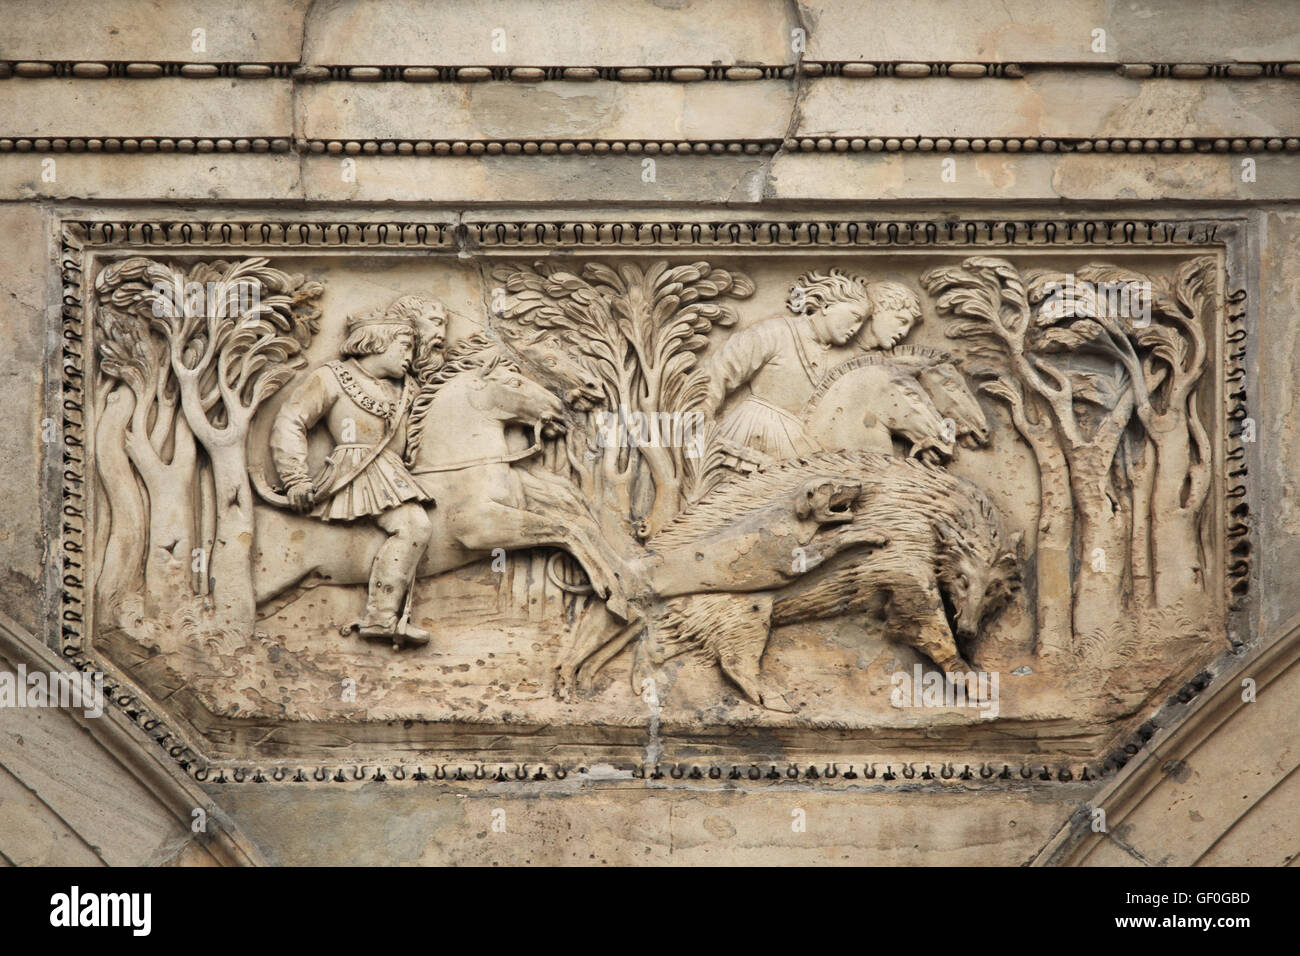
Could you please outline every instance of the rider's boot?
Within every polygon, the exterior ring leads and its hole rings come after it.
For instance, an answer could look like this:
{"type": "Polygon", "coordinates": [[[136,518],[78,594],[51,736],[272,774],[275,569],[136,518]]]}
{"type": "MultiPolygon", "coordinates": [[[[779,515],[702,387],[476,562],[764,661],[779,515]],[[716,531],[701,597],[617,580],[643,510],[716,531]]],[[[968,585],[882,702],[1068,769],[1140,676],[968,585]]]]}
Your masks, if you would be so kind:
{"type": "Polygon", "coordinates": [[[432,639],[432,633],[402,619],[401,609],[403,601],[413,584],[416,570],[425,550],[424,543],[405,541],[401,536],[395,535],[385,543],[376,556],[372,568],[364,617],[359,623],[357,629],[362,636],[389,638],[397,649],[405,645],[425,645],[432,639]]]}

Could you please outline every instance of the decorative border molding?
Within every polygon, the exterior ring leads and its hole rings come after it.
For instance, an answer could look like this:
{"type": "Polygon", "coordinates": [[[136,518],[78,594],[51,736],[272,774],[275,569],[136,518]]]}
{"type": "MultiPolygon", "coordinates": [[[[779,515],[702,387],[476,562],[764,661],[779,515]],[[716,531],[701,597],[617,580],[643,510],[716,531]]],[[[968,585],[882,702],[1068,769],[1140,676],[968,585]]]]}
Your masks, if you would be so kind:
{"type": "Polygon", "coordinates": [[[655,140],[589,140],[564,138],[551,140],[534,139],[504,140],[314,139],[297,141],[296,148],[302,153],[342,155],[423,156],[540,155],[658,155],[685,154],[708,155],[772,155],[779,151],[782,140],[772,139],[659,141],[655,140]]]}
{"type": "Polygon", "coordinates": [[[983,760],[976,764],[961,756],[908,756],[785,760],[695,761],[626,764],[590,777],[592,768],[582,762],[566,765],[553,762],[479,761],[450,758],[446,763],[431,762],[384,764],[262,763],[206,759],[183,734],[144,705],[147,695],[125,679],[113,684],[114,669],[70,644],[61,652],[79,671],[104,672],[106,702],[155,741],[180,768],[200,783],[224,784],[402,782],[451,784],[535,783],[560,782],[572,776],[600,783],[650,781],[668,787],[681,780],[696,786],[707,780],[725,787],[739,780],[744,785],[792,782],[825,786],[914,788],[918,786],[1005,789],[1009,786],[1040,788],[1048,785],[1095,782],[1113,777],[1145,748],[1160,728],[1172,726],[1214,679],[1208,670],[1197,674],[1163,705],[1161,709],[1108,754],[1094,761],[1029,761],[1019,758],[983,760]]]}
{"type": "Polygon", "coordinates": [[[9,137],[0,139],[0,153],[15,152],[62,153],[98,152],[115,153],[206,153],[221,152],[288,153],[294,151],[294,142],[288,137],[215,138],[199,137],[9,137]]]}
{"type": "MultiPolygon", "coordinates": [[[[345,782],[363,779],[369,766],[267,765],[271,770],[238,761],[208,760],[188,738],[145,705],[151,698],[115,668],[92,654],[83,632],[88,614],[85,576],[87,520],[84,399],[85,295],[84,256],[90,247],[111,251],[138,246],[185,250],[275,247],[284,251],[407,248],[488,255],[581,248],[637,250],[842,250],[875,248],[1092,249],[1101,244],[1122,250],[1223,246],[1228,281],[1242,271],[1240,221],[1167,218],[933,219],[856,220],[770,218],[675,221],[653,220],[376,221],[64,219],[59,225],[59,274],[62,286],[60,379],[48,392],[50,414],[60,410],[61,498],[57,520],[60,566],[53,572],[60,585],[57,595],[46,595],[49,619],[57,622],[57,647],[80,670],[104,671],[107,699],[155,740],[180,767],[200,781],[225,782],[345,782]]],[[[1035,763],[984,756],[977,766],[962,756],[906,755],[812,760],[808,769],[782,760],[784,771],[768,760],[632,765],[627,779],[752,782],[849,780],[859,765],[861,779],[914,787],[913,782],[1013,780],[1024,785],[1087,782],[1118,770],[1176,713],[1212,682],[1208,670],[1195,676],[1122,744],[1100,760],[1035,763]]],[[[1225,401],[1224,543],[1229,633],[1245,633],[1252,572],[1246,450],[1240,425],[1247,417],[1247,289],[1225,287],[1225,401]]],[[[420,765],[393,764],[392,779],[470,781],[545,781],[587,772],[581,765],[468,762],[457,765],[454,758],[428,774],[420,765]]],[[[370,781],[382,782],[389,776],[377,766],[370,781]]],[[[1222,671],[1227,654],[1211,666],[1222,671]]]]}
{"type": "Polygon", "coordinates": [[[1090,246],[1098,243],[1177,248],[1231,243],[1239,237],[1236,221],[1164,218],[1106,217],[946,218],[850,219],[769,215],[729,219],[621,219],[403,220],[371,221],[243,219],[69,219],[62,222],[65,253],[79,254],[84,245],[190,247],[242,245],[296,248],[335,247],[508,248],[731,248],[798,247],[845,248],[883,246],[1090,246]]]}
{"type": "MultiPolygon", "coordinates": [[[[1300,619],[1293,619],[1272,641],[1232,661],[1206,687],[1206,692],[1187,702],[1179,717],[1149,737],[1151,745],[1095,794],[1068,819],[1029,865],[1036,866],[1084,865],[1086,859],[1106,837],[1091,830],[1091,807],[1106,807],[1110,828],[1113,832],[1154,793],[1168,775],[1170,764],[1192,756],[1203,744],[1221,730],[1243,709],[1254,704],[1243,701],[1241,679],[1246,675],[1256,682],[1256,697],[1287,673],[1300,657],[1300,619]]],[[[1231,779],[1236,774],[1222,771],[1214,776],[1231,779]]],[[[1225,822],[1235,826],[1231,813],[1225,822]]]]}
{"type": "Polygon", "coordinates": [[[1207,137],[1185,138],[994,137],[988,138],[922,137],[888,138],[859,136],[855,137],[802,137],[785,139],[782,144],[785,151],[816,152],[978,152],[1110,153],[1114,154],[1157,153],[1300,152],[1300,137],[1245,138],[1207,137]]]}
{"type": "Polygon", "coordinates": [[[83,267],[84,244],[72,230],[63,229],[59,258],[61,289],[62,346],[59,357],[61,377],[57,398],[58,424],[63,469],[60,515],[52,530],[57,529],[59,544],[57,575],[61,586],[54,612],[59,630],[58,647],[72,643],[79,648],[86,616],[87,510],[86,479],[85,369],[84,364],[85,320],[83,305],[83,267]]]}
{"type": "Polygon", "coordinates": [[[950,153],[1039,153],[1152,154],[1300,152],[1300,137],[1097,138],[915,137],[880,137],[865,135],[849,137],[794,137],[785,139],[703,140],[509,139],[471,140],[379,139],[291,139],[287,137],[0,137],[0,153],[171,153],[194,154],[227,153],[295,153],[303,155],[458,157],[492,155],[624,155],[771,156],[779,152],[798,153],[927,152],[950,153]]]}
{"type": "Polygon", "coordinates": [[[100,61],[29,60],[2,60],[0,64],[0,79],[12,76],[27,78],[53,78],[102,79],[118,78],[147,79],[178,76],[193,79],[205,79],[225,76],[252,79],[291,77],[296,63],[243,63],[100,61]]]}
{"type": "Polygon", "coordinates": [[[529,83],[548,81],[688,82],[839,77],[858,79],[951,77],[1020,79],[1035,71],[1113,71],[1126,78],[1239,79],[1266,77],[1300,78],[1300,63],[1285,61],[1228,62],[1209,63],[1163,62],[1116,64],[1112,62],[866,61],[802,60],[797,64],[606,66],[548,65],[332,65],[269,62],[260,63],[144,61],[0,60],[0,77],[41,78],[68,77],[83,79],[182,77],[192,79],[235,77],[246,79],[290,78],[296,82],[367,82],[472,83],[490,81],[529,83]]]}

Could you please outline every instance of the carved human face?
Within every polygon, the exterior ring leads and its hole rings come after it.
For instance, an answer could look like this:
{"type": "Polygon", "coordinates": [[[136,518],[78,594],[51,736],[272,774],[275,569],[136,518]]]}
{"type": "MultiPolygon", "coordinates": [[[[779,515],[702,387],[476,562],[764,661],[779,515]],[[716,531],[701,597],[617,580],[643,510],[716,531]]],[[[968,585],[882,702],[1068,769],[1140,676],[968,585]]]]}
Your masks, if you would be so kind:
{"type": "Polygon", "coordinates": [[[905,338],[915,325],[915,319],[907,312],[896,309],[881,309],[873,315],[870,323],[864,330],[861,339],[863,345],[868,348],[891,349],[905,338]]]}
{"type": "Polygon", "coordinates": [[[867,305],[860,301],[841,301],[826,306],[819,315],[820,323],[821,328],[819,337],[825,344],[841,346],[850,341],[860,330],[867,314],[867,305]]]}
{"type": "Polygon", "coordinates": [[[420,333],[421,339],[430,346],[434,347],[441,346],[445,340],[446,326],[446,315],[445,308],[439,303],[430,303],[413,322],[420,333]]]}
{"type": "Polygon", "coordinates": [[[369,357],[368,365],[379,375],[390,378],[400,378],[405,374],[412,360],[414,340],[411,332],[408,330],[397,333],[387,347],[381,352],[369,357]]]}

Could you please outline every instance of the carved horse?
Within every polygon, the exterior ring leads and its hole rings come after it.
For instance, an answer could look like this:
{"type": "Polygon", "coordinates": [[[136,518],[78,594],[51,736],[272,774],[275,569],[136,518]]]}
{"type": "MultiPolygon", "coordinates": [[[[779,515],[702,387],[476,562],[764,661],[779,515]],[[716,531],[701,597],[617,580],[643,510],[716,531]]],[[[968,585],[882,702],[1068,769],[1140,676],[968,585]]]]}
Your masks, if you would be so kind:
{"type": "MultiPolygon", "coordinates": [[[[491,557],[493,549],[558,548],[571,553],[616,614],[626,614],[621,576],[624,561],[602,539],[588,508],[562,480],[512,467],[540,451],[542,429],[560,428],[565,406],[555,395],[522,373],[519,364],[503,356],[501,345],[481,335],[448,351],[448,373],[424,403],[417,400],[418,421],[412,423],[412,432],[418,434],[411,471],[435,497],[428,511],[432,526],[430,542],[417,576],[437,575],[491,557]],[[534,440],[526,450],[512,450],[506,426],[517,423],[532,427],[534,440]]],[[[372,560],[386,536],[375,525],[328,523],[281,509],[259,505],[254,508],[255,542],[252,562],[256,599],[264,616],[296,600],[301,590],[323,584],[363,584],[368,582],[372,560]]],[[[575,398],[590,394],[585,371],[559,351],[544,351],[527,364],[545,366],[575,398]]],[[[278,498],[258,472],[253,474],[254,484],[265,498],[278,498]]]]}
{"type": "Polygon", "coordinates": [[[984,412],[949,355],[935,350],[912,346],[900,346],[889,352],[869,352],[831,369],[805,405],[801,417],[810,438],[826,450],[857,449],[892,454],[895,435],[912,442],[908,453],[936,463],[953,455],[955,441],[972,448],[988,444],[990,432],[984,412]],[[871,396],[870,404],[864,408],[863,396],[871,396]]]}

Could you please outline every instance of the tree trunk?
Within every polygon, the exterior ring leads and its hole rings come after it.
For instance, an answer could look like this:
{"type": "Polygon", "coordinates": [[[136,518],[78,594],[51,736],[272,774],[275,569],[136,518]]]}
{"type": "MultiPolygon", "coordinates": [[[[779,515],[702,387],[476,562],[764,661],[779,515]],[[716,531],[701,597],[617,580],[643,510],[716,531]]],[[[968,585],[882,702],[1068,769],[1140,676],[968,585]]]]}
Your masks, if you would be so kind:
{"type": "Polygon", "coordinates": [[[655,488],[654,502],[645,520],[648,538],[662,529],[677,513],[680,503],[680,485],[670,451],[663,447],[643,446],[638,449],[650,472],[655,488]]]}
{"type": "Polygon", "coordinates": [[[1123,581],[1128,547],[1128,531],[1122,508],[1112,501],[1104,490],[1113,453],[1106,454],[1104,460],[1090,445],[1076,449],[1076,458],[1070,464],[1071,478],[1078,515],[1079,562],[1073,593],[1073,619],[1076,636],[1087,636],[1098,630],[1112,632],[1125,614],[1123,581]]]}
{"type": "MultiPolygon", "coordinates": [[[[197,497],[198,533],[197,546],[204,549],[204,554],[210,555],[215,537],[216,519],[214,483],[211,468],[205,465],[198,468],[197,497]]],[[[192,570],[192,587],[195,593],[204,596],[210,595],[210,583],[205,562],[198,570],[192,570]]]]}
{"type": "Polygon", "coordinates": [[[1150,440],[1145,440],[1141,459],[1134,464],[1132,472],[1133,490],[1133,515],[1130,547],[1135,609],[1141,614],[1149,605],[1154,593],[1152,571],[1152,491],[1155,473],[1154,459],[1157,451],[1150,440]]]}
{"type": "Polygon", "coordinates": [[[165,469],[161,475],[162,481],[154,488],[150,488],[150,524],[148,556],[145,567],[145,589],[147,606],[158,607],[192,594],[193,528],[194,517],[193,496],[193,473],[187,474],[179,470],[165,469]]]}
{"type": "Polygon", "coordinates": [[[254,632],[255,604],[251,564],[253,540],[253,518],[251,489],[247,473],[243,435],[222,447],[210,448],[217,510],[217,523],[212,555],[209,560],[209,576],[214,607],[218,620],[247,634],[254,632]]]}
{"type": "Polygon", "coordinates": [[[110,532],[96,589],[100,611],[111,615],[111,610],[128,591],[138,586],[146,546],[144,510],[135,475],[125,451],[126,426],[134,411],[134,395],[124,384],[120,384],[109,394],[97,429],[95,445],[97,469],[105,492],[111,518],[110,532]]]}
{"type": "Polygon", "coordinates": [[[178,417],[175,425],[172,460],[170,464],[162,462],[146,436],[132,433],[127,442],[127,451],[145,483],[149,501],[149,541],[145,564],[145,591],[146,611],[153,613],[160,607],[192,593],[191,569],[196,511],[194,489],[196,454],[194,438],[183,417],[178,417]]]}
{"type": "Polygon", "coordinates": [[[616,443],[602,448],[602,459],[599,465],[599,479],[597,484],[599,499],[596,514],[602,532],[607,538],[618,540],[629,533],[632,512],[631,489],[631,470],[633,463],[630,458],[628,469],[620,469],[618,463],[620,448],[616,443]]]}
{"type": "Polygon", "coordinates": [[[1072,607],[1065,596],[1070,593],[1071,543],[1073,528],[1073,501],[1070,488],[1068,467],[1064,453],[1055,445],[1037,443],[1032,446],[1038,459],[1041,503],[1038,524],[1035,556],[1036,568],[1037,648],[1038,655],[1047,656],[1069,653],[1073,645],[1072,607]]]}
{"type": "Polygon", "coordinates": [[[1156,606],[1170,607],[1200,594],[1203,588],[1203,578],[1198,527],[1198,507],[1184,507],[1183,496],[1191,465],[1188,432],[1185,416],[1179,411],[1172,409],[1160,419],[1160,427],[1153,429],[1152,437],[1156,447],[1156,466],[1151,508],[1152,544],[1156,606]]]}
{"type": "Polygon", "coordinates": [[[1064,597],[1071,592],[1071,564],[1074,509],[1068,461],[1048,416],[1047,403],[1040,397],[1025,398],[1021,386],[1004,381],[991,391],[1007,402],[1013,424],[1032,450],[1039,469],[1040,506],[1034,552],[1035,567],[1036,653],[1043,657],[1067,654],[1073,650],[1073,617],[1071,603],[1064,597]],[[1028,417],[1026,403],[1036,411],[1036,421],[1028,417]]]}

